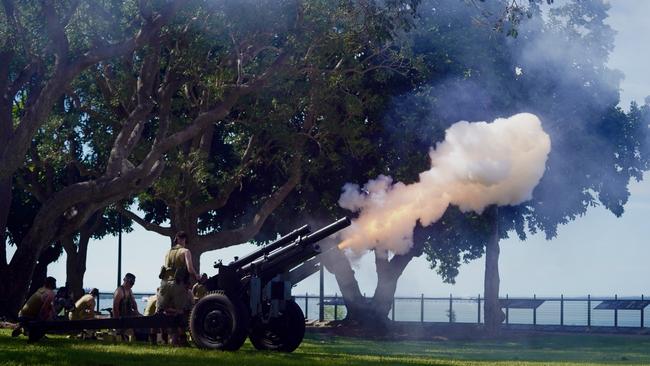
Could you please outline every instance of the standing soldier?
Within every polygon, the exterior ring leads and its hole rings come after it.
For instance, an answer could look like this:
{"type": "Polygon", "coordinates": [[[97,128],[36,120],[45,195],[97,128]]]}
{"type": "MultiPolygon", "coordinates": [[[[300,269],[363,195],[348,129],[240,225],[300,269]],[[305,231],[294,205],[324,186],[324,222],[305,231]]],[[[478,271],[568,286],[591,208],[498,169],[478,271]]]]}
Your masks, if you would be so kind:
{"type": "MultiPolygon", "coordinates": [[[[175,235],[174,241],[174,245],[167,253],[159,276],[161,280],[160,290],[158,294],[157,308],[157,312],[162,312],[169,315],[175,315],[187,312],[191,306],[191,299],[189,290],[190,286],[190,276],[199,281],[199,276],[195,270],[193,265],[191,253],[186,247],[187,241],[187,236],[185,232],[181,231],[175,235]]],[[[180,328],[176,331],[170,332],[172,336],[172,343],[178,345],[182,343],[186,343],[185,330],[180,328]]]]}

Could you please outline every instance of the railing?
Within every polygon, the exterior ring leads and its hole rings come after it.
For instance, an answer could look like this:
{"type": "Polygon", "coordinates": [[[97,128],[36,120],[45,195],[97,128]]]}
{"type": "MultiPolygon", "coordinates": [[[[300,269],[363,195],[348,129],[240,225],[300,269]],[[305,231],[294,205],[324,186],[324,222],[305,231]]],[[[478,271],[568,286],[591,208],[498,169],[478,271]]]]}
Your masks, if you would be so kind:
{"type": "MultiPolygon", "coordinates": [[[[500,300],[538,300],[544,302],[538,307],[527,309],[502,307],[506,317],[504,323],[511,324],[595,327],[599,326],[614,327],[629,327],[644,328],[648,309],[638,310],[603,310],[595,309],[602,301],[613,300],[645,300],[645,296],[631,297],[593,297],[589,295],[585,297],[536,297],[511,297],[507,295],[500,300]]],[[[406,321],[426,323],[483,323],[484,300],[480,295],[476,297],[426,297],[422,294],[418,296],[394,297],[389,315],[393,321],[406,321]]],[[[342,298],[336,294],[324,296],[306,294],[293,296],[305,315],[306,319],[326,321],[343,319],[346,314],[346,308],[342,298]]],[[[97,310],[112,306],[112,293],[101,293],[97,302],[97,310]]],[[[142,312],[145,304],[144,299],[153,293],[134,293],[139,308],[142,312]]]]}
{"type": "MultiPolygon", "coordinates": [[[[605,310],[595,309],[602,301],[613,300],[645,300],[645,296],[633,297],[593,297],[589,295],[585,297],[561,297],[504,297],[499,300],[533,300],[544,301],[540,306],[526,309],[503,307],[505,315],[505,324],[512,324],[596,327],[595,326],[644,328],[647,309],[637,310],[605,310]]],[[[480,295],[476,297],[425,297],[423,294],[417,297],[394,297],[389,315],[390,319],[397,321],[406,321],[426,323],[434,322],[441,323],[483,323],[484,300],[480,295]]],[[[339,295],[321,297],[314,295],[295,295],[296,302],[300,305],[307,319],[332,320],[339,320],[345,317],[346,308],[339,295]],[[323,318],[319,319],[321,303],[323,306],[323,318]]]]}

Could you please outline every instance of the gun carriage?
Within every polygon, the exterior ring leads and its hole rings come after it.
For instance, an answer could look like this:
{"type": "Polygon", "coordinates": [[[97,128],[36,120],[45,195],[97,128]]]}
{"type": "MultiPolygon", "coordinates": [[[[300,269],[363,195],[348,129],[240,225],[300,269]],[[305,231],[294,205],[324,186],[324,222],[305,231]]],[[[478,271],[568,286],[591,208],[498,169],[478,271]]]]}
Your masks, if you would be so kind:
{"type": "MultiPolygon", "coordinates": [[[[218,272],[203,284],[209,293],[195,304],[189,318],[189,326],[193,341],[200,349],[235,350],[240,348],[248,337],[256,349],[291,352],[299,346],[303,339],[305,331],[305,316],[291,295],[291,287],[319,270],[320,262],[317,255],[336,248],[336,243],[319,243],[324,239],[350,225],[350,218],[344,217],[312,233],[308,225],[301,227],[242,258],[238,258],[226,265],[220,261],[214,265],[218,272]]],[[[100,319],[69,321],[33,321],[23,324],[33,342],[39,339],[46,333],[90,329],[160,328],[187,325],[187,321],[181,317],[154,315],[155,316],[114,319],[100,319]]]]}

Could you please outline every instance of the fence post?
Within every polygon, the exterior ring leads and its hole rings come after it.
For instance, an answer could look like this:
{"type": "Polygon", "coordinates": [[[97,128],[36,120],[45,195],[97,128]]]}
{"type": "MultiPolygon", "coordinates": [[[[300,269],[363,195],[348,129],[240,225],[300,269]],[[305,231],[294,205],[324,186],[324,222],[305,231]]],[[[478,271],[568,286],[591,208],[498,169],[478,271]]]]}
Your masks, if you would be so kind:
{"type": "Polygon", "coordinates": [[[335,293],[334,302],[334,318],[335,322],[337,320],[338,306],[338,302],[337,293],[335,293]]]}
{"type": "Polygon", "coordinates": [[[564,326],[564,295],[560,295],[560,325],[563,326],[564,326]]]}
{"type": "Polygon", "coordinates": [[[509,308],[508,299],[509,297],[507,293],[506,295],[506,325],[510,324],[509,323],[509,308]]]}
{"type": "MultiPolygon", "coordinates": [[[[615,303],[614,316],[614,326],[617,327],[618,327],[618,305],[619,304],[615,303]]],[[[617,301],[617,295],[615,294],[614,300],[617,301]]]]}
{"type": "Polygon", "coordinates": [[[587,295],[587,327],[591,328],[591,295],[587,295]]]}
{"type": "Polygon", "coordinates": [[[452,323],[453,321],[453,299],[452,294],[450,294],[449,301],[449,323],[452,323]]]}
{"type": "Polygon", "coordinates": [[[421,315],[420,319],[422,324],[424,321],[424,294],[421,294],[421,315]]]}
{"type": "Polygon", "coordinates": [[[395,319],[395,297],[393,294],[392,305],[392,311],[391,318],[394,323],[395,319]]]}
{"type": "MultiPolygon", "coordinates": [[[[533,310],[533,325],[536,326],[537,324],[537,307],[534,307],[533,310]]],[[[533,300],[536,300],[536,296],[534,293],[533,300]]]]}
{"type": "Polygon", "coordinates": [[[320,267],[320,275],[319,282],[320,286],[319,293],[319,321],[322,322],[324,321],[324,269],[322,265],[320,267]]]}
{"type": "MultiPolygon", "coordinates": [[[[644,328],[644,307],[642,307],[640,311],[640,328],[644,328]]],[[[642,293],[641,298],[642,303],[644,300],[644,296],[642,293]]]]}
{"type": "Polygon", "coordinates": [[[306,291],[305,298],[305,319],[308,319],[308,310],[309,296],[307,292],[306,291]]]}
{"type": "Polygon", "coordinates": [[[479,293],[478,296],[478,302],[478,324],[482,323],[481,322],[481,297],[479,293]]]}

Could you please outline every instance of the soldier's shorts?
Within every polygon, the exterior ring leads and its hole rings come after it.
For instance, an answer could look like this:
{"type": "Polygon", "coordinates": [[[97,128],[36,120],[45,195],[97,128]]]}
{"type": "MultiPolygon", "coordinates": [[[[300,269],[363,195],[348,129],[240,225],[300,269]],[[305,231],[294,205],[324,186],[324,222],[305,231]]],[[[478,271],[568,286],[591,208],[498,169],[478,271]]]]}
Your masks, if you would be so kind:
{"type": "Polygon", "coordinates": [[[162,280],[161,282],[156,309],[157,307],[157,312],[169,311],[170,310],[177,312],[183,312],[189,310],[191,307],[191,303],[188,294],[188,290],[185,284],[180,284],[173,281],[162,280]]]}

